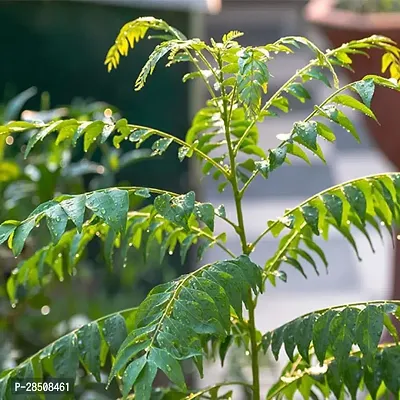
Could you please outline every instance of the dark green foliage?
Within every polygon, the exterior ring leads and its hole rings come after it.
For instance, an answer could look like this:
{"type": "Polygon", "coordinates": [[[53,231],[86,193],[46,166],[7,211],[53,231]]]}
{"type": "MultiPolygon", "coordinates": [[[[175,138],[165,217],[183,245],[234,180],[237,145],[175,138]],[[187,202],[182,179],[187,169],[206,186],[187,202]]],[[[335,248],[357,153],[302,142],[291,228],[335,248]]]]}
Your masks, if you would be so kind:
{"type": "Polygon", "coordinates": [[[107,262],[112,264],[114,249],[118,249],[119,259],[126,260],[128,247],[144,248],[144,257],[149,258],[151,251],[157,250],[160,255],[152,259],[161,264],[167,252],[172,253],[179,243],[182,264],[185,260],[189,248],[204,237],[208,239],[207,247],[215,244],[220,245],[224,242],[224,236],[214,236],[212,230],[214,223],[214,210],[210,204],[195,202],[193,192],[172,198],[168,193],[155,197],[154,206],[148,206],[140,210],[128,213],[128,205],[129,195],[143,196],[145,188],[126,190],[117,189],[96,191],[91,193],[74,196],[63,196],[41,205],[24,221],[7,221],[0,225],[1,242],[9,241],[11,249],[17,254],[22,248],[30,230],[39,224],[42,218],[48,219],[54,209],[59,210],[63,217],[55,216],[56,227],[47,223],[51,236],[57,235],[57,240],[39,250],[31,257],[20,263],[8,280],[7,287],[8,294],[15,303],[18,286],[33,288],[42,283],[44,278],[52,270],[61,281],[65,274],[72,274],[89,242],[95,238],[105,242],[104,255],[107,262]],[[68,217],[76,228],[66,231],[68,217]],[[91,216],[86,213],[86,208],[92,212],[91,216]],[[199,223],[205,224],[203,228],[199,223]]]}
{"type": "Polygon", "coordinates": [[[379,344],[388,314],[393,314],[398,318],[400,302],[374,302],[370,304],[361,303],[350,306],[339,306],[325,310],[319,310],[294,320],[278,328],[274,331],[266,333],[263,338],[263,350],[266,351],[270,345],[276,360],[283,345],[291,362],[299,367],[290,369],[291,379],[286,375],[284,380],[270,391],[268,398],[274,398],[277,389],[283,394],[293,393],[290,382],[296,382],[293,387],[301,392],[302,379],[312,379],[312,385],[325,384],[328,392],[332,391],[339,399],[345,386],[354,400],[363,376],[371,396],[375,398],[377,387],[381,384],[376,384],[377,380],[384,381],[388,389],[393,393],[397,394],[400,389],[397,370],[399,366],[398,347],[390,347],[382,351],[379,344]],[[353,346],[357,346],[361,350],[356,353],[352,352],[353,346]],[[301,357],[302,361],[298,364],[299,355],[294,353],[296,347],[301,357]]]}
{"type": "Polygon", "coordinates": [[[131,309],[104,317],[85,326],[62,337],[39,352],[16,368],[2,374],[0,381],[0,393],[6,391],[11,378],[19,375],[21,370],[25,369],[30,366],[35,366],[35,377],[44,373],[54,377],[75,378],[79,362],[86,368],[89,373],[93,374],[98,381],[100,381],[100,366],[104,365],[106,358],[103,353],[103,360],[100,364],[100,348],[106,355],[120,345],[119,341],[127,336],[121,332],[123,338],[115,340],[115,333],[108,328],[118,319],[118,328],[125,330],[127,322],[135,318],[136,313],[136,309],[131,309]]]}

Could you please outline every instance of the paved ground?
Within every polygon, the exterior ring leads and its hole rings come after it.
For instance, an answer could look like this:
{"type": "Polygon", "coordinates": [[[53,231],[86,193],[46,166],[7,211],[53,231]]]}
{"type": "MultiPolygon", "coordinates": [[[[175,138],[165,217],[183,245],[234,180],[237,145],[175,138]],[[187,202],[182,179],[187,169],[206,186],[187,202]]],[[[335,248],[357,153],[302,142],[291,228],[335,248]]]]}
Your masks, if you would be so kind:
{"type": "MultiPolygon", "coordinates": [[[[388,237],[382,245],[378,237],[371,232],[376,244],[376,254],[372,253],[364,238],[355,233],[363,259],[360,264],[348,244],[338,236],[331,235],[330,241],[321,244],[330,263],[329,274],[318,277],[309,270],[309,279],[305,280],[299,273],[287,268],[288,282],[279,284],[277,288],[269,288],[266,294],[260,300],[257,312],[258,328],[264,332],[309,311],[331,305],[355,301],[387,298],[389,292],[391,245],[388,237]]],[[[366,135],[362,121],[356,116],[357,124],[363,144],[358,145],[347,132],[335,127],[337,141],[334,145],[323,143],[328,165],[327,167],[314,158],[312,168],[301,161],[294,163],[294,167],[284,166],[273,173],[268,181],[261,179],[255,180],[244,203],[244,215],[250,241],[265,229],[267,219],[282,215],[284,209],[295,205],[319,191],[349,179],[373,173],[392,171],[392,167],[371,144],[366,135]]],[[[260,10],[249,13],[247,17],[255,16],[242,26],[235,25],[242,12],[226,13],[210,19],[209,36],[217,36],[231,29],[238,29],[247,32],[247,44],[260,44],[274,41],[279,35],[296,34],[306,35],[324,49],[329,47],[317,33],[300,21],[298,11],[287,10],[279,15],[275,9],[270,12],[260,10]],[[262,23],[261,15],[282,21],[289,21],[287,31],[281,28],[283,24],[262,23]]],[[[313,103],[302,105],[293,101],[293,111],[289,115],[260,126],[261,145],[265,149],[273,147],[276,142],[276,134],[289,132],[294,121],[300,120],[311,111],[313,103]]],[[[279,87],[296,69],[305,65],[310,57],[309,51],[303,50],[296,54],[280,58],[270,66],[274,79],[273,87],[279,87]]],[[[234,207],[227,194],[216,194],[214,181],[204,180],[203,187],[206,200],[218,204],[223,203],[230,214],[234,212],[234,207]]],[[[263,265],[277,247],[276,239],[266,238],[252,256],[253,260],[263,265]]],[[[330,92],[320,83],[310,86],[314,101],[318,103],[325,99],[330,92]]],[[[275,372],[267,369],[262,376],[264,392],[275,379],[275,372]]],[[[216,366],[207,373],[206,382],[213,382],[222,372],[216,366]]],[[[228,243],[233,251],[240,252],[239,241],[231,234],[228,243]]],[[[208,254],[208,262],[224,256],[220,251],[214,250],[208,254]]],[[[226,228],[218,225],[219,229],[226,228]]]]}

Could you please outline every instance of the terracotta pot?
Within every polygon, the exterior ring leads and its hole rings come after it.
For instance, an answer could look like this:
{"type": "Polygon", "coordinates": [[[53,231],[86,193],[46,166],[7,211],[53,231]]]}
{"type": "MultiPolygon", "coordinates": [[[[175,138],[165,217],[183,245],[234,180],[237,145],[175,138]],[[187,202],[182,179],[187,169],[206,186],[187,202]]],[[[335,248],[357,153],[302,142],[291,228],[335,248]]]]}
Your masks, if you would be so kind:
{"type": "MultiPolygon", "coordinates": [[[[305,9],[305,18],[321,29],[331,43],[333,49],[352,40],[361,39],[376,34],[388,37],[400,44],[400,13],[385,13],[359,14],[351,11],[335,9],[335,0],[310,0],[305,9]]],[[[400,169],[400,93],[389,89],[377,88],[372,103],[372,108],[380,123],[379,125],[371,119],[366,117],[367,126],[370,134],[378,146],[399,171],[400,169]]],[[[352,67],[355,72],[345,70],[350,80],[358,80],[369,74],[376,74],[381,75],[381,64],[382,50],[368,50],[370,58],[360,55],[352,56],[353,62],[352,67]]]]}

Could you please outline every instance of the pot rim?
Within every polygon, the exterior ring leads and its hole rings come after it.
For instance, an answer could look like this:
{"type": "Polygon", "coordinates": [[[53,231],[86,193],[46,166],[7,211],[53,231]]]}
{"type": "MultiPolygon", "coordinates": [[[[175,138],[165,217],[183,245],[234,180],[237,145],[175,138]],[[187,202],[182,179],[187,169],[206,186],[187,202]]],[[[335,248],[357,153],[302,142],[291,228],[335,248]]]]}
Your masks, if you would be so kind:
{"type": "Polygon", "coordinates": [[[342,10],[335,8],[336,0],[309,0],[304,10],[304,16],[307,21],[320,26],[339,29],[346,29],[354,31],[374,31],[381,33],[387,31],[400,30],[400,12],[365,13],[362,14],[347,10],[342,10]]]}

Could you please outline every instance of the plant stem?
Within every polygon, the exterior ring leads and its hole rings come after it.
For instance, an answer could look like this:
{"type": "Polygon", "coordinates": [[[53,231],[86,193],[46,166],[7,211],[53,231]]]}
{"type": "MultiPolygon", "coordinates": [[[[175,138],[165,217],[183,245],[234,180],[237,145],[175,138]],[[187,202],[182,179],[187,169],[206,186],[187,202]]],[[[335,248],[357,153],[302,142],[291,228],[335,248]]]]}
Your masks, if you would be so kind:
{"type": "MultiPolygon", "coordinates": [[[[257,298],[255,296],[254,300],[253,297],[249,303],[249,319],[248,323],[249,327],[251,350],[252,369],[253,381],[253,400],[260,400],[260,391],[259,370],[258,347],[257,343],[256,332],[255,311],[257,298]]],[[[249,294],[251,298],[252,297],[251,290],[249,294]]]]}
{"type": "Polygon", "coordinates": [[[171,134],[155,129],[139,125],[127,124],[130,129],[148,130],[152,132],[151,133],[161,137],[169,139],[181,146],[191,149],[201,158],[207,161],[213,165],[217,169],[221,171],[225,177],[228,175],[227,171],[220,165],[210,157],[192,145],[178,138],[171,134]]]}
{"type": "MultiPolygon", "coordinates": [[[[230,164],[230,176],[228,180],[231,184],[233,192],[238,223],[238,227],[237,232],[240,238],[243,253],[247,255],[251,252],[247,243],[241,200],[243,199],[238,184],[236,174],[236,163],[234,150],[230,135],[230,123],[231,109],[228,110],[228,102],[225,87],[221,84],[221,91],[223,102],[223,112],[222,114],[224,125],[225,136],[228,149],[230,164]]],[[[257,296],[253,296],[250,288],[249,293],[249,320],[248,325],[250,337],[250,341],[252,365],[252,377],[253,381],[252,385],[253,395],[253,400],[260,400],[260,384],[258,358],[258,350],[256,334],[255,309],[257,300],[257,296]]],[[[222,69],[222,61],[220,57],[218,58],[220,72],[222,69]]],[[[222,71],[219,78],[220,83],[222,83],[224,77],[222,71]]],[[[230,101],[234,101],[233,97],[230,101]]]]}

